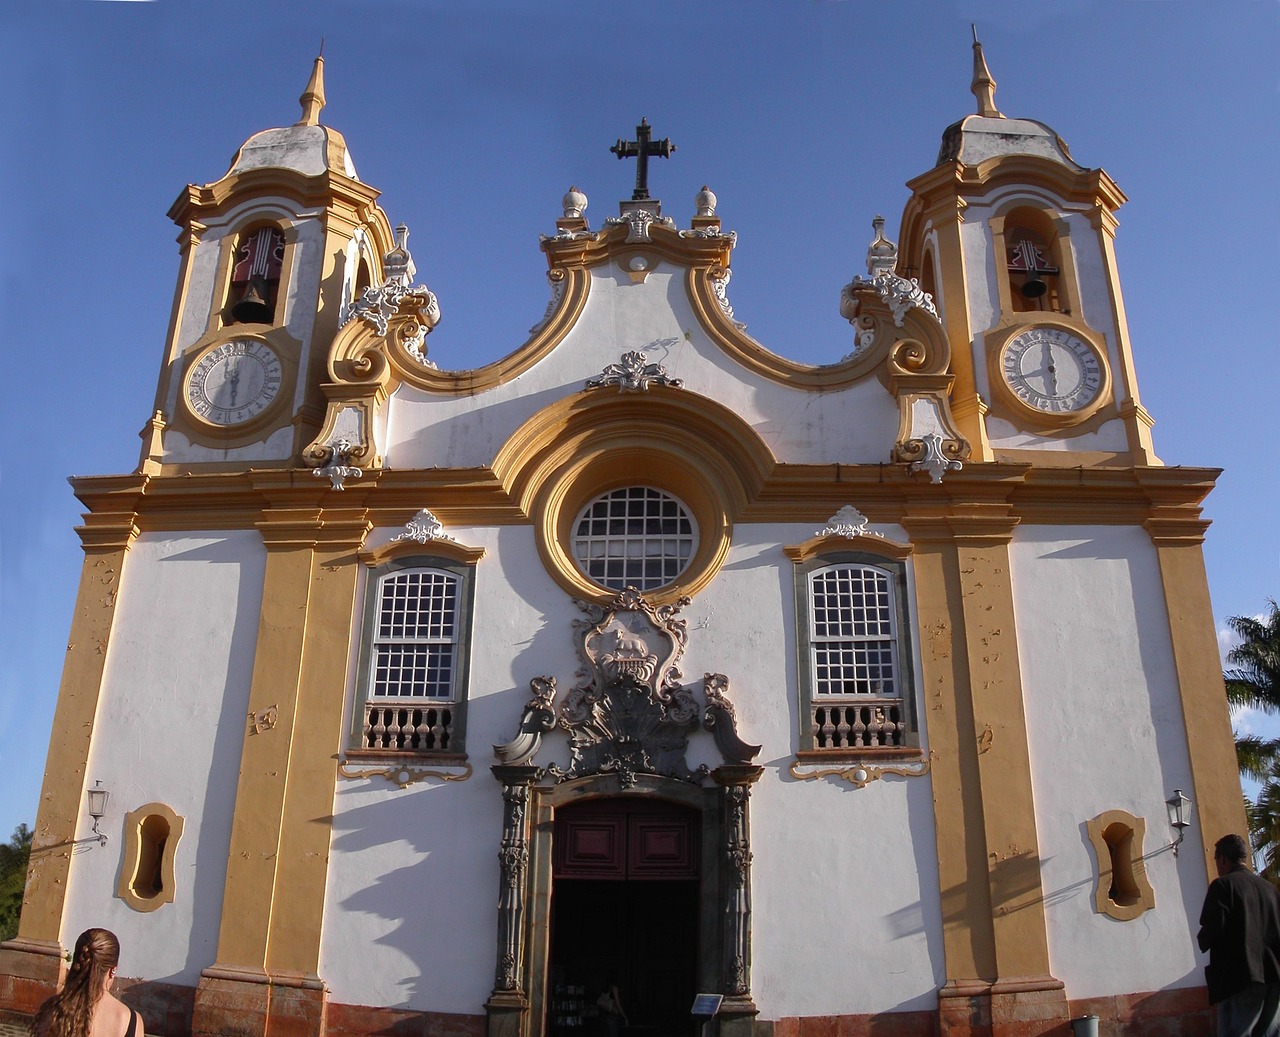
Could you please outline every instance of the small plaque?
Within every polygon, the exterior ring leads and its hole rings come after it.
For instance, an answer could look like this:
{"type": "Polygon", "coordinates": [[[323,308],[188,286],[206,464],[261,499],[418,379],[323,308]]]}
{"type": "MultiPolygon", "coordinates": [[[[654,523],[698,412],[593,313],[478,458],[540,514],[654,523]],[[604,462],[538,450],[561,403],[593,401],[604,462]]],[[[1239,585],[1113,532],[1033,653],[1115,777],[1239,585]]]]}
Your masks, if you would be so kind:
{"type": "Polygon", "coordinates": [[[707,993],[698,993],[695,998],[691,1011],[691,1016],[709,1018],[717,1015],[723,999],[723,994],[707,993]]]}

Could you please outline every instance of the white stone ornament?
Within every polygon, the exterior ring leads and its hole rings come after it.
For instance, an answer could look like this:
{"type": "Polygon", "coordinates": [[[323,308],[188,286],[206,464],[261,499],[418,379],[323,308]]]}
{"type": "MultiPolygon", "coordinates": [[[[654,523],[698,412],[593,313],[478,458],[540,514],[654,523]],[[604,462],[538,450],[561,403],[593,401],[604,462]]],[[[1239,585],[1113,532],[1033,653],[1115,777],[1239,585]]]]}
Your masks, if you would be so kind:
{"type": "Polygon", "coordinates": [[[746,324],[735,319],[733,308],[728,299],[727,290],[732,274],[731,270],[727,268],[721,268],[720,272],[712,277],[711,283],[717,302],[725,316],[740,330],[745,330],[746,324]]]}
{"type": "Polygon", "coordinates": [[[436,365],[426,357],[425,338],[442,317],[437,298],[424,284],[411,285],[416,268],[407,246],[408,228],[402,223],[396,229],[396,246],[384,256],[385,284],[366,287],[342,324],[358,318],[371,325],[379,335],[386,335],[390,318],[405,309],[413,311],[419,319],[404,328],[402,341],[408,353],[423,366],[434,369],[436,365]]]}
{"type": "Polygon", "coordinates": [[[569,190],[562,198],[564,219],[581,218],[588,207],[588,200],[586,195],[575,186],[571,186],[569,190]]]}
{"type": "Polygon", "coordinates": [[[344,481],[349,478],[361,478],[364,474],[362,469],[347,463],[359,446],[345,438],[340,438],[329,447],[331,453],[327,463],[313,471],[313,476],[329,478],[331,482],[331,488],[338,491],[345,491],[344,481]]]}
{"type": "Polygon", "coordinates": [[[696,216],[701,217],[714,217],[717,203],[717,197],[705,184],[695,197],[696,216]]]}
{"type": "Polygon", "coordinates": [[[649,241],[649,227],[655,223],[674,228],[674,221],[669,217],[662,217],[649,210],[639,208],[635,208],[618,217],[609,217],[604,221],[607,226],[628,226],[629,230],[627,239],[627,243],[649,241]]]}
{"type": "Polygon", "coordinates": [[[911,462],[908,466],[910,471],[927,473],[933,483],[941,483],[943,474],[948,471],[957,471],[963,468],[962,462],[947,458],[942,450],[946,440],[937,432],[928,432],[919,439],[923,449],[923,456],[918,460],[911,462]]]}
{"type": "Polygon", "coordinates": [[[865,536],[884,537],[881,533],[871,530],[868,525],[869,521],[854,505],[845,505],[834,515],[829,520],[824,528],[815,532],[815,536],[839,536],[850,538],[865,536]]]}
{"type": "Polygon", "coordinates": [[[609,364],[603,369],[600,377],[586,380],[584,388],[588,389],[612,385],[616,385],[622,393],[647,391],[651,383],[679,389],[683,384],[682,380],[668,376],[662,364],[648,362],[646,353],[638,351],[631,351],[624,354],[618,363],[609,364]]]}
{"type": "Polygon", "coordinates": [[[443,525],[440,521],[430,510],[423,508],[418,511],[414,517],[407,522],[402,532],[391,538],[391,543],[411,541],[424,545],[433,541],[443,541],[456,542],[455,538],[445,533],[443,525]]]}
{"type": "Polygon", "coordinates": [[[891,310],[895,326],[902,327],[907,312],[914,308],[921,308],[936,320],[940,318],[931,295],[923,291],[916,279],[906,279],[893,272],[897,259],[897,246],[883,235],[884,217],[877,215],[873,221],[875,236],[868,249],[867,258],[868,277],[855,276],[851,282],[842,289],[840,311],[852,324],[856,320],[858,307],[855,290],[865,288],[872,288],[891,310]]]}

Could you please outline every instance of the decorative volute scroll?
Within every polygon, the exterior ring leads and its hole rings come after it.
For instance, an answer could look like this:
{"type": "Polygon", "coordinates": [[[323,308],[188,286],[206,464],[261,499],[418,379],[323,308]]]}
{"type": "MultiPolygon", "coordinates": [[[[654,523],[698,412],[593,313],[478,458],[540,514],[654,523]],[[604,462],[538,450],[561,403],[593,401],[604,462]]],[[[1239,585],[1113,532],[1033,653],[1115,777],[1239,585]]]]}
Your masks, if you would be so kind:
{"type": "Polygon", "coordinates": [[[728,765],[748,765],[762,749],[762,745],[746,743],[739,737],[736,727],[736,712],[729,696],[729,677],[719,673],[706,673],[702,681],[706,703],[703,715],[703,727],[712,733],[722,757],[728,765]]]}
{"type": "Polygon", "coordinates": [[[521,720],[518,734],[509,742],[493,746],[494,753],[502,766],[521,767],[529,765],[541,746],[543,736],[554,729],[556,721],[554,702],[556,691],[556,679],[551,676],[538,676],[529,681],[533,696],[526,705],[521,720]]]}
{"type": "Polygon", "coordinates": [[[888,332],[885,311],[894,328],[902,330],[888,350],[885,365],[889,386],[899,404],[899,429],[893,452],[893,460],[907,463],[909,471],[926,473],[934,483],[940,482],[945,472],[959,470],[972,449],[954,421],[950,407],[950,392],[955,376],[948,374],[951,352],[933,298],[914,281],[896,274],[897,246],[884,236],[884,218],[877,215],[873,221],[875,236],[869,246],[866,261],[869,277],[855,277],[842,291],[840,310],[855,328],[857,349],[848,358],[858,359],[878,346],[888,332]]]}

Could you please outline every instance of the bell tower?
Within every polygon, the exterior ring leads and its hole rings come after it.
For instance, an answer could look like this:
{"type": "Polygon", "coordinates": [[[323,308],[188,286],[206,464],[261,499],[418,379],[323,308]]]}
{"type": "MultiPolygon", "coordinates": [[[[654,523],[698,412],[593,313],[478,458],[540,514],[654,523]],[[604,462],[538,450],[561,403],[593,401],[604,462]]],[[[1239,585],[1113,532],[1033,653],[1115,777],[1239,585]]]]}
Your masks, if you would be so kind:
{"type": "Polygon", "coordinates": [[[302,450],[318,431],[325,411],[321,390],[330,345],[360,292],[382,280],[382,257],[396,245],[386,216],[376,203],[378,192],[360,181],[342,135],[319,121],[325,102],[323,58],[318,56],[300,101],[301,115],[294,125],[257,132],[240,147],[224,177],[208,185],[188,185],[168,212],[180,228],[181,265],[153,414],[142,432],[141,473],[153,474],[234,467],[294,467],[302,450]]]}
{"type": "Polygon", "coordinates": [[[1063,139],[1042,122],[1006,117],[995,104],[996,86],[975,31],[973,46],[975,113],[946,128],[935,168],[909,182],[912,194],[903,215],[899,265],[933,295],[954,348],[955,385],[952,406],[957,423],[974,446],[974,460],[1030,461],[1050,465],[1159,465],[1150,440],[1152,420],[1140,403],[1114,250],[1115,214],[1126,198],[1106,171],[1077,164],[1063,139]]]}

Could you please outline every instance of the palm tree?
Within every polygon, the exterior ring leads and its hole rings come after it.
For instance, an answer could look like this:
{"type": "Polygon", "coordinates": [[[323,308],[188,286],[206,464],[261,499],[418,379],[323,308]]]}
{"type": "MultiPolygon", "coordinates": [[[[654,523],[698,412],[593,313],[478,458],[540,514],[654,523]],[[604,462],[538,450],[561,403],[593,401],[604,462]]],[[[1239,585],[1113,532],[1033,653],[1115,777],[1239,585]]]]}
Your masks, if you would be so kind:
{"type": "MultiPolygon", "coordinates": [[[[1227,622],[1241,642],[1227,653],[1228,669],[1223,672],[1228,701],[1233,707],[1252,707],[1269,714],[1280,713],[1280,609],[1275,600],[1268,600],[1269,614],[1259,617],[1230,617],[1227,622]]],[[[1240,772],[1264,784],[1256,802],[1246,805],[1253,848],[1262,858],[1264,876],[1280,883],[1280,738],[1265,739],[1252,734],[1235,739],[1240,772]]]]}

